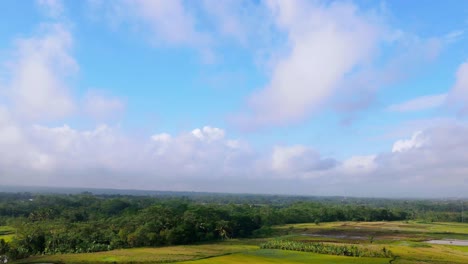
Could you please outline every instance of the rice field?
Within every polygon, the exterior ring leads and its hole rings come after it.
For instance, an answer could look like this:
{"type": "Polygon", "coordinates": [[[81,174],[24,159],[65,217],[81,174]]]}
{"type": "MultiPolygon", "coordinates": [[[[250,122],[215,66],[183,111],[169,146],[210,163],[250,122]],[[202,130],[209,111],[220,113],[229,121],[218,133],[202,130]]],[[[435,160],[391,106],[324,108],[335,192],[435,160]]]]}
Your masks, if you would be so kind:
{"type": "Polygon", "coordinates": [[[446,223],[390,222],[336,222],[316,224],[312,223],[279,226],[275,228],[274,238],[262,239],[232,240],[211,244],[154,248],[143,248],[125,249],[94,253],[35,256],[15,263],[62,263],[66,264],[77,263],[178,263],[208,264],[219,263],[313,263],[322,264],[361,263],[365,264],[390,263],[409,264],[423,263],[440,264],[463,264],[468,263],[468,247],[464,246],[433,244],[426,242],[432,239],[456,239],[468,242],[468,224],[446,223]],[[274,249],[262,249],[258,246],[271,239],[277,239],[295,241],[302,243],[325,243],[340,246],[353,246],[379,249],[384,246],[393,253],[394,258],[372,257],[358,257],[340,256],[290,250],[274,249]]]}
{"type": "Polygon", "coordinates": [[[10,242],[13,238],[14,237],[15,229],[11,227],[7,226],[0,226],[0,239],[2,239],[6,241],[6,242],[10,242]]]}

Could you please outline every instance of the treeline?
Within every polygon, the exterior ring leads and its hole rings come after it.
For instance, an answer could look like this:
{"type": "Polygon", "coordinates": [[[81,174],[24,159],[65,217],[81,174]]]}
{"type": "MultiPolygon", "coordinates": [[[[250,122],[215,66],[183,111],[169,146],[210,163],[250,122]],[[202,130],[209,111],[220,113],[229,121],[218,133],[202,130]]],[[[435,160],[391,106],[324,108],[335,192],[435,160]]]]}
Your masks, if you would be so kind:
{"type": "Polygon", "coordinates": [[[11,258],[21,258],[37,254],[74,253],[101,251],[121,248],[186,244],[234,238],[271,235],[271,225],[310,222],[353,221],[385,221],[414,219],[431,214],[432,220],[443,221],[457,221],[458,213],[451,210],[445,211],[443,206],[435,206],[433,211],[426,201],[414,201],[399,207],[390,199],[387,207],[384,200],[380,200],[374,204],[352,203],[340,200],[332,201],[280,202],[278,196],[274,196],[275,202],[259,203],[256,197],[252,202],[238,203],[239,197],[228,203],[229,196],[208,202],[188,197],[161,197],[106,195],[93,195],[89,193],[74,195],[39,195],[27,193],[0,193],[0,225],[8,225],[16,230],[15,238],[9,243],[0,240],[0,255],[7,255],[11,258]],[[422,211],[416,210],[421,204],[425,206],[422,211]]]}

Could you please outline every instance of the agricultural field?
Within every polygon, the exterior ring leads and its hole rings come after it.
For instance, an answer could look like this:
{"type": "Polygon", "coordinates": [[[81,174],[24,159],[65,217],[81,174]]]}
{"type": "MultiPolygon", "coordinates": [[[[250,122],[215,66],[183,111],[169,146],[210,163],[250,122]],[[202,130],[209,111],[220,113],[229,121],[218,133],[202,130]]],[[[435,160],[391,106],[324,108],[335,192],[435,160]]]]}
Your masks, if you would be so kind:
{"type": "Polygon", "coordinates": [[[6,241],[6,242],[10,242],[13,238],[14,237],[15,229],[11,227],[7,226],[0,226],[0,239],[2,239],[6,241]]]}
{"type": "Polygon", "coordinates": [[[158,263],[179,262],[183,261],[201,259],[230,254],[244,252],[248,252],[259,248],[255,245],[248,245],[248,243],[219,243],[215,244],[196,245],[184,246],[176,246],[153,248],[140,248],[124,249],[93,253],[75,254],[67,254],[43,256],[37,256],[23,260],[17,263],[130,263],[134,262],[145,263],[158,263]]]}
{"type": "Polygon", "coordinates": [[[461,263],[468,263],[468,246],[457,246],[457,241],[468,241],[468,224],[452,223],[428,223],[412,221],[406,222],[338,222],[317,224],[313,223],[276,226],[274,230],[272,237],[259,239],[228,240],[213,244],[206,244],[187,246],[177,246],[154,248],[143,248],[125,249],[93,253],[34,256],[16,263],[166,263],[171,262],[200,264],[221,263],[316,263],[320,264],[361,263],[398,263],[405,264],[428,263],[436,264],[461,263]],[[301,252],[300,245],[321,245],[330,248],[353,248],[361,252],[382,252],[383,247],[386,252],[392,252],[386,257],[356,257],[308,252],[301,252]],[[287,243],[300,246],[294,250],[265,248],[274,243],[287,243]],[[434,239],[450,241],[448,245],[433,244],[426,242],[434,239]]]}

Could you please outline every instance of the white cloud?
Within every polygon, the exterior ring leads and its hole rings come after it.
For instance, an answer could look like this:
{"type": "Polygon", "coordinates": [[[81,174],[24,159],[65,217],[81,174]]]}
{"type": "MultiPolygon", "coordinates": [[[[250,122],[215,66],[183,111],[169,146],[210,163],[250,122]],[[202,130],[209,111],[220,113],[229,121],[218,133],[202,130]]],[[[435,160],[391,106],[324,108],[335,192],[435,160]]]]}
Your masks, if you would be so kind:
{"type": "Polygon", "coordinates": [[[5,108],[0,105],[0,144],[14,144],[20,141],[21,141],[21,132],[19,128],[15,125],[9,113],[5,108]]]}
{"type": "Polygon", "coordinates": [[[104,14],[114,25],[123,24],[130,24],[132,28],[140,28],[149,36],[149,40],[156,45],[163,45],[167,44],[176,45],[185,45],[200,48],[210,43],[210,39],[208,35],[198,29],[197,18],[189,8],[180,0],[167,1],[163,0],[140,0],[132,1],[124,0],[122,1],[114,1],[110,2],[94,1],[89,2],[94,12],[104,14]]]}
{"type": "Polygon", "coordinates": [[[201,129],[194,129],[191,133],[197,138],[201,140],[210,141],[220,140],[220,139],[224,138],[224,136],[225,132],[221,129],[213,127],[207,126],[205,126],[201,129]]]}
{"type": "Polygon", "coordinates": [[[122,28],[127,28],[130,32],[138,34],[152,45],[159,47],[187,47],[196,50],[199,54],[202,62],[209,64],[214,63],[217,59],[214,49],[214,45],[215,40],[212,34],[204,30],[200,23],[196,8],[191,8],[190,3],[182,0],[173,0],[169,1],[163,0],[127,0],[109,1],[89,0],[88,2],[91,12],[91,16],[94,16],[96,20],[103,19],[107,20],[113,29],[122,28]]]}
{"type": "Polygon", "coordinates": [[[390,153],[383,153],[376,159],[379,165],[379,170],[378,174],[382,177],[390,177],[400,183],[401,187],[409,190],[411,187],[415,187],[414,192],[421,191],[417,189],[423,189],[444,192],[448,195],[452,196],[464,194],[461,190],[468,188],[468,182],[466,177],[468,156],[466,152],[466,147],[468,143],[468,128],[463,125],[450,124],[441,126],[432,127],[413,135],[412,139],[399,141],[404,142],[397,151],[390,153]],[[451,188],[453,192],[449,192],[451,188]]]}
{"type": "Polygon", "coordinates": [[[449,42],[453,42],[458,40],[459,39],[465,34],[464,30],[455,30],[451,32],[450,32],[444,36],[445,41],[449,42]]]}
{"type": "Polygon", "coordinates": [[[30,139],[41,152],[48,156],[50,161],[56,166],[55,170],[61,171],[102,169],[111,172],[130,170],[139,171],[135,165],[139,163],[139,156],[132,145],[132,140],[120,134],[119,131],[105,125],[98,126],[93,130],[78,131],[66,125],[59,127],[48,127],[36,125],[30,132],[30,139]]]}
{"type": "Polygon", "coordinates": [[[58,18],[63,15],[64,10],[64,6],[62,1],[60,0],[37,0],[36,2],[43,10],[47,15],[53,18],[58,18]]]}
{"type": "Polygon", "coordinates": [[[377,167],[377,165],[375,161],[376,155],[369,155],[365,156],[354,156],[345,160],[341,165],[342,172],[346,174],[350,173],[356,175],[370,173],[374,171],[377,167]]]}
{"type": "Polygon", "coordinates": [[[2,73],[3,77],[0,81],[0,102],[9,107],[9,111],[21,122],[30,122],[51,121],[68,117],[73,114],[87,115],[96,120],[102,120],[120,115],[125,109],[125,103],[119,98],[107,95],[103,91],[89,90],[81,100],[74,93],[72,87],[78,71],[79,66],[72,55],[73,37],[67,26],[62,23],[48,24],[39,25],[37,32],[33,36],[15,39],[12,51],[9,52],[8,61],[3,62],[4,67],[2,73]],[[80,107],[84,111],[77,111],[80,107]]]}
{"type": "Polygon", "coordinates": [[[294,146],[275,146],[272,151],[271,166],[273,171],[279,173],[283,177],[294,178],[311,176],[311,172],[326,170],[334,167],[336,162],[332,159],[324,159],[320,157],[319,153],[310,148],[300,145],[296,145],[294,146]]]}
{"type": "Polygon", "coordinates": [[[6,177],[5,182],[9,178],[14,181],[16,173],[21,173],[30,169],[40,172],[48,169],[48,157],[42,153],[32,144],[29,141],[28,133],[22,128],[20,123],[16,122],[10,112],[0,105],[0,173],[2,173],[3,177],[6,177]],[[15,173],[12,176],[11,173],[15,173]]]}
{"type": "Polygon", "coordinates": [[[105,95],[101,92],[94,90],[88,92],[85,96],[84,101],[84,111],[90,116],[95,119],[103,119],[120,115],[125,109],[125,103],[120,99],[116,97],[112,97],[107,95],[105,95]]]}
{"type": "MultiPolygon", "coordinates": [[[[186,188],[199,188],[208,181],[212,181],[208,188],[223,181],[239,183],[245,180],[274,179],[289,179],[302,177],[311,177],[314,172],[326,171],[334,166],[335,160],[321,158],[319,154],[311,149],[303,146],[277,147],[270,153],[263,155],[255,151],[246,143],[239,140],[226,138],[224,130],[215,127],[207,126],[174,136],[166,133],[155,134],[147,140],[140,140],[124,135],[117,129],[104,125],[88,130],[79,131],[67,125],[52,127],[37,125],[31,127],[15,127],[14,134],[18,140],[13,141],[11,135],[0,134],[6,141],[0,140],[0,145],[5,152],[12,153],[16,149],[22,149],[11,155],[0,155],[1,175],[11,175],[1,181],[7,184],[20,184],[26,181],[30,184],[40,184],[45,180],[50,184],[61,186],[71,185],[106,186],[133,188],[157,188],[162,185],[166,189],[171,189],[178,184],[187,183],[186,188]],[[112,183],[107,182],[110,178],[114,179],[112,183]]],[[[4,131],[12,124],[3,122],[4,118],[0,118],[0,131],[4,131]]]]}
{"type": "MultiPolygon", "coordinates": [[[[393,84],[423,70],[428,63],[434,61],[451,41],[462,33],[454,32],[441,36],[423,38],[413,33],[391,27],[384,10],[378,9],[362,9],[350,2],[302,1],[265,1],[272,16],[264,19],[274,21],[274,32],[269,32],[276,37],[268,40],[274,44],[273,52],[268,52],[271,66],[271,76],[268,83],[248,97],[246,109],[235,116],[233,120],[236,125],[249,130],[261,127],[296,123],[331,106],[342,116],[344,122],[348,123],[354,119],[358,112],[371,106],[375,101],[377,91],[382,87],[393,84]]],[[[431,98],[436,101],[442,98],[431,98]]]]}
{"type": "MultiPolygon", "coordinates": [[[[450,41],[444,36],[438,36],[422,37],[414,33],[392,28],[388,25],[383,24],[383,28],[380,37],[380,53],[373,57],[373,63],[360,68],[352,73],[347,75],[341,82],[333,98],[333,102],[335,107],[342,116],[342,122],[348,124],[354,120],[360,111],[367,109],[375,103],[378,95],[378,91],[384,87],[390,87],[420,73],[425,71],[430,64],[434,62],[452,41],[450,41]]],[[[391,106],[394,108],[404,107],[405,111],[416,111],[422,108],[435,106],[443,100],[441,93],[439,97],[430,97],[415,101],[407,105],[399,105],[391,106]]],[[[397,111],[400,109],[390,109],[397,111]]]]}
{"type": "Polygon", "coordinates": [[[132,8],[140,18],[147,22],[156,36],[161,39],[170,43],[187,44],[198,44],[206,42],[205,35],[196,29],[196,21],[194,16],[187,10],[182,1],[178,0],[171,1],[157,0],[140,0],[136,1],[129,1],[129,5],[127,7],[132,8]]]}
{"type": "Polygon", "coordinates": [[[217,23],[215,24],[220,32],[225,35],[234,38],[240,42],[245,44],[247,40],[247,32],[246,27],[243,23],[246,21],[239,18],[247,18],[246,14],[248,11],[248,9],[243,7],[249,4],[245,1],[237,1],[231,0],[223,1],[203,0],[203,6],[206,11],[217,23]]]}
{"type": "Polygon", "coordinates": [[[401,103],[392,105],[387,108],[388,111],[397,112],[401,112],[420,111],[435,108],[443,105],[447,98],[447,94],[443,93],[445,94],[440,94],[423,96],[401,103]]]}
{"type": "Polygon", "coordinates": [[[15,184],[69,186],[82,186],[179,190],[287,193],[324,195],[391,196],[450,196],[463,195],[467,189],[468,157],[465,150],[468,145],[468,127],[461,125],[449,124],[430,128],[416,134],[410,139],[395,142],[393,151],[367,156],[354,156],[341,162],[321,157],[318,152],[309,147],[300,145],[274,147],[271,151],[263,152],[253,149],[245,142],[227,138],[223,129],[207,126],[203,128],[175,135],[164,133],[156,134],[146,140],[124,134],[118,129],[103,125],[90,130],[77,130],[65,125],[57,127],[38,126],[21,126],[13,121],[6,111],[2,110],[0,114],[0,147],[2,151],[0,158],[0,177],[3,184],[15,184]],[[419,138],[425,138],[424,143],[418,143],[419,138]]]}
{"type": "Polygon", "coordinates": [[[222,1],[204,0],[202,7],[209,23],[214,29],[211,33],[218,42],[226,41],[232,43],[233,40],[244,47],[247,47],[256,51],[253,53],[266,52],[269,48],[273,40],[272,31],[272,26],[273,22],[271,14],[262,1],[257,2],[246,0],[228,0],[222,1]]]}
{"type": "Polygon", "coordinates": [[[464,62],[466,63],[461,64],[458,69],[456,75],[456,81],[449,93],[448,102],[450,107],[454,108],[464,115],[468,113],[468,62],[464,62]]]}
{"type": "Polygon", "coordinates": [[[302,119],[312,111],[319,109],[329,99],[345,76],[350,73],[357,67],[365,64],[372,55],[378,41],[379,29],[369,16],[361,13],[356,6],[348,3],[314,4],[304,1],[269,1],[268,5],[274,15],[277,26],[287,35],[287,44],[290,49],[288,54],[276,61],[269,84],[251,97],[249,103],[253,114],[247,118],[246,124],[269,125],[282,124],[302,119]]]}
{"type": "Polygon", "coordinates": [[[427,139],[425,138],[424,137],[421,131],[416,131],[410,139],[406,140],[399,140],[394,143],[392,148],[392,152],[401,152],[409,150],[414,148],[418,148],[422,146],[426,143],[427,139]]]}
{"type": "Polygon", "coordinates": [[[162,133],[160,134],[156,134],[152,136],[151,137],[151,138],[153,141],[165,143],[170,141],[172,138],[170,134],[166,133],[162,133]]]}
{"type": "Polygon", "coordinates": [[[451,124],[437,125],[415,133],[410,139],[397,140],[394,144],[391,152],[383,152],[378,154],[365,156],[354,156],[344,161],[327,175],[331,178],[323,183],[321,189],[328,191],[339,190],[346,195],[372,196],[423,197],[449,197],[466,196],[466,191],[468,187],[468,180],[466,176],[468,172],[468,156],[465,150],[468,145],[468,126],[452,123],[451,124]]]}
{"type": "Polygon", "coordinates": [[[43,24],[38,35],[30,38],[18,39],[15,43],[15,51],[9,64],[7,71],[9,77],[5,86],[7,90],[7,94],[11,99],[15,107],[15,111],[25,118],[33,120],[43,119],[58,118],[63,117],[71,113],[76,108],[70,93],[70,89],[67,84],[67,79],[75,74],[78,69],[78,67],[74,59],[70,54],[70,50],[73,42],[70,32],[61,24],[43,24]]]}

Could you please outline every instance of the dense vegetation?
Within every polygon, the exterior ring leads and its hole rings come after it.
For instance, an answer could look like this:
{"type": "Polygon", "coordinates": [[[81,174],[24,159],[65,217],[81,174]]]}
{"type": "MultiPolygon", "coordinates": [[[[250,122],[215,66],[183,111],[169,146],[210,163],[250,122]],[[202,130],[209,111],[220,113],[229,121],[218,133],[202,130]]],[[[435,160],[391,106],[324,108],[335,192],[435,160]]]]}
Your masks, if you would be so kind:
{"type": "Polygon", "coordinates": [[[382,221],[418,219],[429,221],[460,221],[460,201],[361,199],[345,199],[340,197],[317,199],[308,198],[298,202],[297,197],[278,196],[208,195],[179,196],[173,195],[144,196],[98,195],[87,193],[70,195],[62,194],[0,193],[0,224],[12,227],[16,231],[12,241],[6,242],[0,239],[0,255],[6,255],[14,259],[39,254],[74,253],[102,251],[121,248],[186,244],[235,238],[270,235],[272,225],[311,222],[354,221],[382,221]]]}
{"type": "Polygon", "coordinates": [[[373,250],[369,248],[352,245],[336,244],[316,243],[295,241],[281,240],[271,240],[267,242],[260,245],[261,249],[276,249],[309,252],[324,254],[357,257],[375,257],[390,258],[395,257],[390,250],[388,250],[384,247],[380,250],[373,250]]]}

